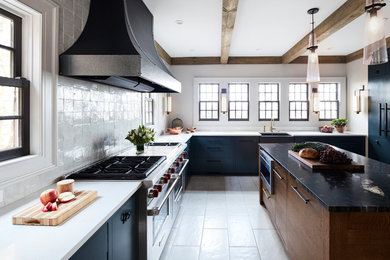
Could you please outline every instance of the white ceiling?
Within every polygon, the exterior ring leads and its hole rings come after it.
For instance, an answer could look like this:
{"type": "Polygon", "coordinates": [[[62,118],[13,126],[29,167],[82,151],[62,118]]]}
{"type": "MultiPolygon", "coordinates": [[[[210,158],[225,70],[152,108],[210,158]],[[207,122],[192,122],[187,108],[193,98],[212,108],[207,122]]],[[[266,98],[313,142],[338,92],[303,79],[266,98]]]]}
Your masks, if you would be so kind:
{"type": "MultiPolygon", "coordinates": [[[[321,11],[315,16],[316,26],[343,4],[347,0],[280,0],[276,1],[264,0],[240,0],[231,45],[230,56],[281,56],[310,31],[310,17],[306,11],[313,7],[319,7],[321,11]]],[[[222,0],[143,0],[154,15],[154,29],[155,39],[167,52],[172,57],[185,57],[220,56],[222,13],[222,0]],[[174,21],[183,20],[183,24],[179,25],[174,21]]],[[[329,37],[319,44],[319,55],[346,55],[363,47],[364,25],[364,14],[357,19],[329,37]]],[[[386,21],[386,36],[390,36],[390,19],[386,21]]],[[[385,17],[390,18],[390,5],[385,10],[385,17]]]]}

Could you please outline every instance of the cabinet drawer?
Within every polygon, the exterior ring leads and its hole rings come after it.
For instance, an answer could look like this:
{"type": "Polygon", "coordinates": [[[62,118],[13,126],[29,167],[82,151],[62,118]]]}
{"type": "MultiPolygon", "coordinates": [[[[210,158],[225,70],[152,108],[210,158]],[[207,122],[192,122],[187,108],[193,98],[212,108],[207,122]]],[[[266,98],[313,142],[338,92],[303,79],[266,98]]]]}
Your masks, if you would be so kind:
{"type": "Polygon", "coordinates": [[[211,157],[214,158],[233,157],[233,145],[232,140],[228,137],[197,137],[192,143],[193,156],[201,158],[207,158],[211,157]]]}
{"type": "Polygon", "coordinates": [[[234,173],[234,164],[231,158],[194,158],[193,160],[192,158],[191,168],[191,172],[198,173],[234,173]]]}
{"type": "Polygon", "coordinates": [[[270,193],[263,183],[262,184],[260,192],[262,193],[262,200],[265,206],[269,213],[271,219],[274,223],[275,210],[274,205],[274,195],[270,193]]]}
{"type": "Polygon", "coordinates": [[[287,173],[279,167],[275,162],[273,172],[274,183],[275,211],[275,224],[279,232],[281,239],[286,246],[287,236],[286,228],[287,222],[287,209],[286,211],[287,205],[287,173]]]}

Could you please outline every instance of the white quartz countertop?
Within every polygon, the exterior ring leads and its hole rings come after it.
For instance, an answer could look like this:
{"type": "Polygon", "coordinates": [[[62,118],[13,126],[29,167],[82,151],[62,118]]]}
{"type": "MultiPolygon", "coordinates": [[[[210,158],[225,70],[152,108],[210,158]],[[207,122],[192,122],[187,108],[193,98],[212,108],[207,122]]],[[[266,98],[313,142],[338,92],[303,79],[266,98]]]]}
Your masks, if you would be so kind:
{"type": "MultiPolygon", "coordinates": [[[[156,138],[155,142],[186,142],[193,136],[261,136],[261,133],[257,131],[199,131],[189,134],[183,133],[176,135],[161,135],[156,138]]],[[[279,131],[282,132],[286,132],[293,136],[366,136],[366,134],[355,133],[347,131],[341,134],[336,131],[332,133],[324,133],[317,131],[279,131]]]]}
{"type": "MultiPolygon", "coordinates": [[[[58,226],[38,226],[16,225],[12,225],[12,216],[29,207],[39,202],[40,191],[20,201],[16,202],[0,210],[0,225],[1,229],[0,244],[0,259],[18,259],[22,260],[29,259],[38,259],[43,260],[48,259],[67,259],[73,255],[107,220],[136,192],[141,185],[141,181],[77,181],[75,184],[75,190],[98,190],[98,199],[77,213],[72,217],[58,226]]],[[[55,185],[46,188],[55,188],[55,185]]]]}

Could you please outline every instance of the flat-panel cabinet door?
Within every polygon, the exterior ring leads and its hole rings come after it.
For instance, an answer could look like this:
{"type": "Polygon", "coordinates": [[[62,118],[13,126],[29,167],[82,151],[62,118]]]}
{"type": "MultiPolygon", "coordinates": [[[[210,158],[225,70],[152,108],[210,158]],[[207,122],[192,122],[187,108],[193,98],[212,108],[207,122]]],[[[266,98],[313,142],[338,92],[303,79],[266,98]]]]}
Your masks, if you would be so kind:
{"type": "Polygon", "coordinates": [[[95,232],[95,233],[70,259],[73,260],[83,260],[87,259],[102,260],[107,260],[108,258],[108,225],[106,222],[99,230],[95,232]]]}
{"type": "Polygon", "coordinates": [[[236,172],[239,174],[249,174],[258,175],[258,149],[259,137],[234,137],[235,141],[234,142],[234,152],[233,150],[236,172]]]}
{"type": "Polygon", "coordinates": [[[324,244],[325,238],[322,226],[322,206],[313,198],[299,185],[290,177],[288,178],[287,195],[287,246],[290,258],[298,260],[312,260],[314,259],[319,260],[324,258],[324,244]]]}
{"type": "Polygon", "coordinates": [[[274,177],[273,175],[274,181],[274,190],[275,204],[274,208],[275,212],[275,224],[284,243],[286,244],[287,236],[286,227],[287,219],[286,221],[287,216],[286,212],[287,206],[287,174],[280,167],[275,164],[273,171],[274,177]]]}
{"type": "Polygon", "coordinates": [[[136,260],[138,256],[137,253],[137,236],[136,227],[135,196],[133,196],[111,217],[109,221],[110,229],[110,259],[115,260],[136,260]]]}

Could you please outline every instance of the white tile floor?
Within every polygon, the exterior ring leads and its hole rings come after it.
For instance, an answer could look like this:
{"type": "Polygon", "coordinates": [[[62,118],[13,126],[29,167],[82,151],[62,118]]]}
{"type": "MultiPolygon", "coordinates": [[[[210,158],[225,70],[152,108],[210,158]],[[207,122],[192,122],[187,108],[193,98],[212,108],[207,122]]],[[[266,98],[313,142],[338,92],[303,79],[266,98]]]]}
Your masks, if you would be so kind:
{"type": "Polygon", "coordinates": [[[288,259],[281,242],[273,226],[265,209],[259,205],[258,178],[249,176],[192,176],[183,199],[183,204],[162,256],[160,260],[207,260],[211,259],[250,260],[254,259],[271,260],[279,260],[288,259]]]}

